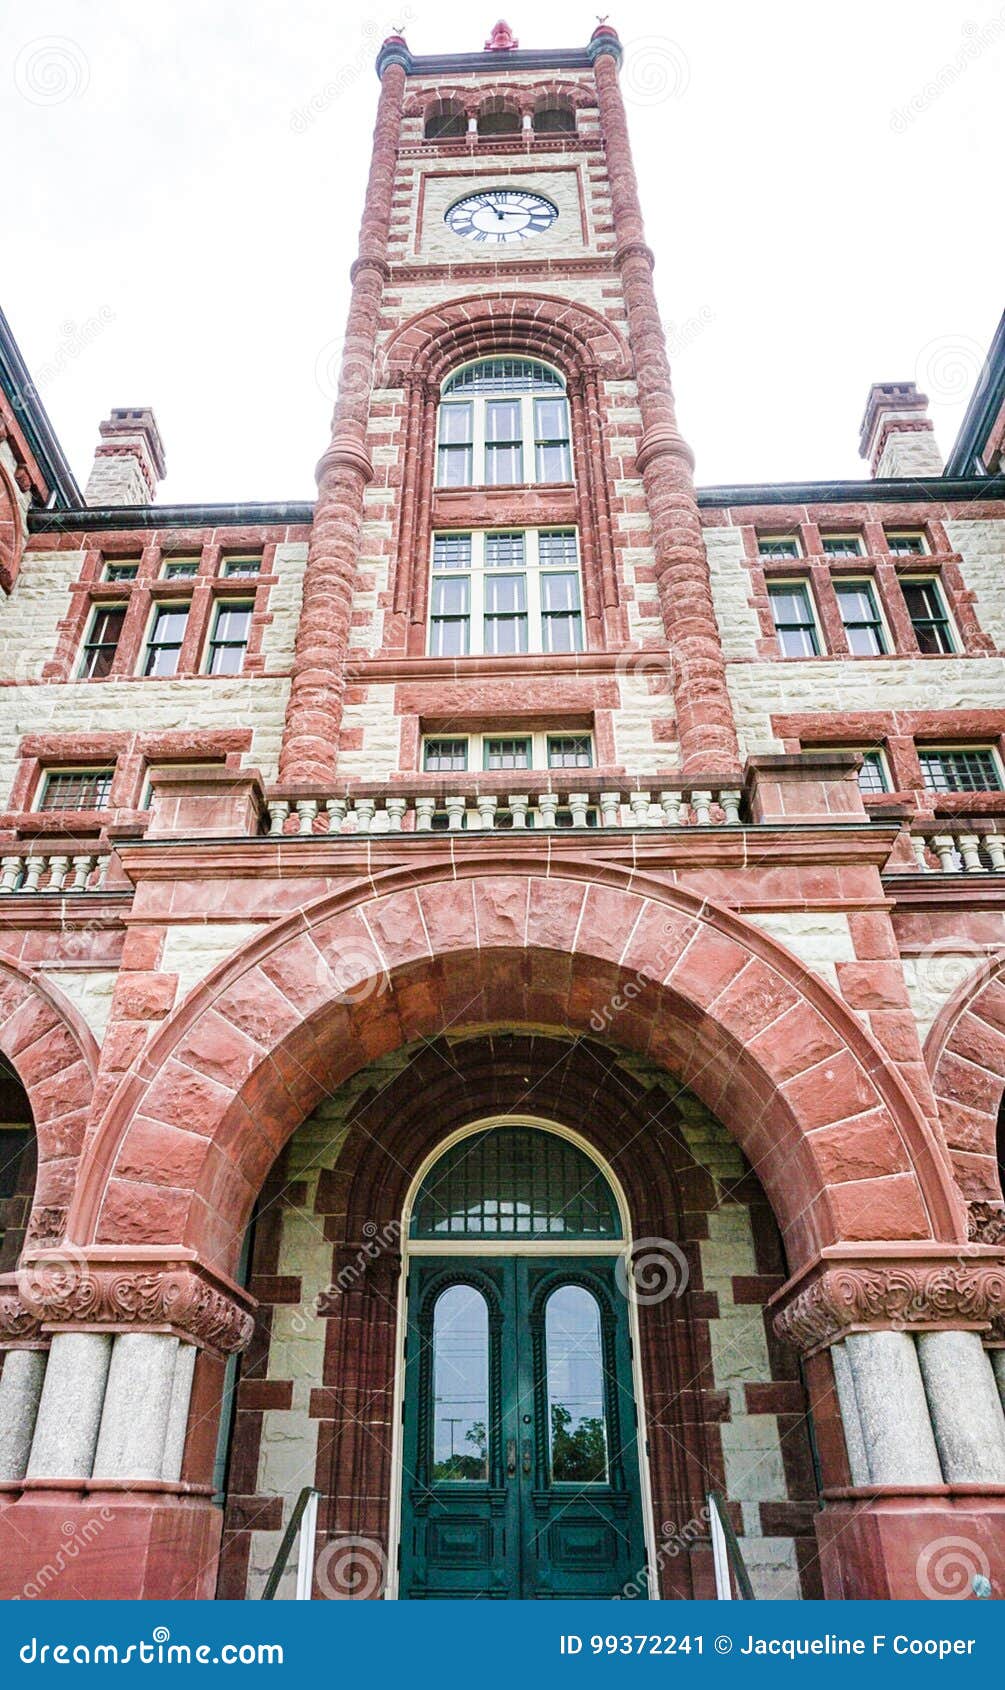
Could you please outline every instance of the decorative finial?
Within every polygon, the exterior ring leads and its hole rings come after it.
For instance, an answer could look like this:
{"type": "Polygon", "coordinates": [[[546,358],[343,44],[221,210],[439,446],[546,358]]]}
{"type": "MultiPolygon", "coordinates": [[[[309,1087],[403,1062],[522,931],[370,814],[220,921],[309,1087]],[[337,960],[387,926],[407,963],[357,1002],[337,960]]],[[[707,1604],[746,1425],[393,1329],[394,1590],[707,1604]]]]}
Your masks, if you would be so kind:
{"type": "Polygon", "coordinates": [[[485,51],[507,51],[517,49],[519,44],[506,21],[500,20],[494,27],[489,38],[485,44],[485,51]]]}

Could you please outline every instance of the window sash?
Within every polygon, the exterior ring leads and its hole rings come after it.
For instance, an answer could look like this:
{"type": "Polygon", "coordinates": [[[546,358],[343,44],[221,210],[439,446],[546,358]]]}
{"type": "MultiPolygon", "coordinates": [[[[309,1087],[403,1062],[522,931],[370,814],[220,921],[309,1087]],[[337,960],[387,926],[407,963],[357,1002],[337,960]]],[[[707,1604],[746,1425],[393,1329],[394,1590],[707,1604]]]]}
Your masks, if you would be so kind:
{"type": "Polygon", "coordinates": [[[105,679],[111,671],[120,640],[126,612],[126,606],[97,606],[94,611],[89,631],[84,643],[81,664],[79,672],[80,678],[105,679]]]}
{"type": "Polygon", "coordinates": [[[758,554],[760,558],[768,560],[789,561],[800,558],[801,554],[798,541],[794,539],[758,539],[758,554]]]}
{"type": "Polygon", "coordinates": [[[854,558],[863,556],[861,540],[856,536],[823,536],[821,540],[822,555],[833,558],[854,558]]]}
{"type": "Polygon", "coordinates": [[[887,651],[886,635],[872,583],[868,581],[835,583],[835,592],[850,651],[854,656],[872,656],[885,655],[887,651]]]}
{"type": "Polygon", "coordinates": [[[808,585],[799,582],[780,584],[769,589],[769,597],[780,650],[784,657],[814,657],[820,655],[820,641],[808,585]],[[789,612],[782,611],[785,600],[792,601],[789,612]]]}
{"type": "Polygon", "coordinates": [[[490,737],[486,736],[483,741],[483,766],[485,771],[530,770],[533,766],[533,754],[532,741],[529,736],[518,736],[490,737]]]}
{"type": "Polygon", "coordinates": [[[139,561],[116,561],[112,560],[105,563],[104,578],[107,582],[130,581],[137,579],[139,568],[139,561]]]}
{"type": "Polygon", "coordinates": [[[468,741],[466,737],[460,738],[432,738],[425,741],[423,749],[423,767],[426,772],[465,772],[468,767],[468,741]]]}
{"type": "Polygon", "coordinates": [[[593,763],[591,735],[586,734],[581,735],[549,735],[547,742],[547,760],[549,768],[592,767],[593,763]]]}
{"type": "Polygon", "coordinates": [[[145,676],[167,678],[176,673],[188,620],[190,605],[179,606],[156,606],[153,623],[147,642],[143,672],[145,676]]]}
{"type": "Polygon", "coordinates": [[[200,564],[198,559],[165,560],[162,569],[162,579],[191,579],[197,576],[200,564]]]}
{"type": "Polygon", "coordinates": [[[222,604],[218,607],[209,649],[207,672],[213,675],[232,675],[241,673],[250,634],[252,606],[222,604]]]}
{"type": "Polygon", "coordinates": [[[927,556],[927,549],[925,539],[922,534],[895,534],[886,533],[887,548],[893,556],[927,556]]]}
{"type": "Polygon", "coordinates": [[[232,579],[243,578],[251,579],[259,576],[262,572],[264,561],[260,558],[236,558],[225,559],[222,572],[224,577],[232,579]]]}
{"type": "Polygon", "coordinates": [[[937,582],[933,580],[920,581],[901,581],[901,588],[919,648],[924,654],[951,654],[956,650],[950,623],[937,582]]]}
{"type": "Polygon", "coordinates": [[[41,811],[61,811],[101,810],[107,808],[115,767],[47,771],[37,808],[41,811]]]}
{"type": "Polygon", "coordinates": [[[437,486],[444,489],[479,484],[487,486],[553,484],[573,481],[570,417],[567,395],[556,379],[556,387],[544,395],[528,383],[514,382],[508,393],[504,384],[466,400],[449,397],[449,387],[440,403],[437,433],[437,486]]]}
{"type": "Polygon", "coordinates": [[[918,754],[925,788],[936,793],[1002,791],[1002,779],[994,752],[991,747],[919,748],[918,754]]]}
{"type": "Polygon", "coordinates": [[[512,655],[528,652],[569,652],[583,649],[582,599],[576,530],[526,530],[433,535],[428,652],[433,656],[457,656],[469,654],[512,655]],[[519,557],[518,538],[524,550],[524,566],[507,562],[510,557],[519,557]],[[447,583],[465,583],[460,592],[449,594],[447,583]]]}

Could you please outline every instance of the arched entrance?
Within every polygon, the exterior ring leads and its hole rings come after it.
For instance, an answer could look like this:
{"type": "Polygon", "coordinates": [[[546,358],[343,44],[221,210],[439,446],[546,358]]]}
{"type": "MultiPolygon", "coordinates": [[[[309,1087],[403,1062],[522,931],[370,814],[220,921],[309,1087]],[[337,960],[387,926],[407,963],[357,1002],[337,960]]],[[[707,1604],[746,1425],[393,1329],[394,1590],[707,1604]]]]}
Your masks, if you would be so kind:
{"type": "Polygon", "coordinates": [[[511,1117],[468,1127],[437,1148],[410,1191],[402,1232],[405,1258],[400,1436],[396,1475],[400,1546],[397,1594],[405,1598],[610,1598],[646,1576],[639,1396],[631,1328],[631,1243],[626,1206],[612,1179],[571,1132],[549,1122],[511,1117]]]}

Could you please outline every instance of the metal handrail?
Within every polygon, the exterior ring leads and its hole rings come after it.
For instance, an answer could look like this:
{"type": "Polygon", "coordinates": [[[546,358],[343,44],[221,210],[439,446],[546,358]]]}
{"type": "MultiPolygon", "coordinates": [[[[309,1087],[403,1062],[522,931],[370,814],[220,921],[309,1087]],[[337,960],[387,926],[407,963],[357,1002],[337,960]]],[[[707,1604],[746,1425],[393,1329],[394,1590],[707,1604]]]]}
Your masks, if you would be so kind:
{"type": "Polygon", "coordinates": [[[309,1600],[311,1592],[310,1576],[313,1566],[313,1553],[319,1492],[313,1487],[306,1486],[300,1492],[285,1530],[261,1598],[265,1600],[274,1599],[279,1585],[286,1568],[292,1546],[306,1514],[308,1517],[302,1532],[298,1565],[297,1600],[309,1600]]]}
{"type": "Polygon", "coordinates": [[[717,1599],[734,1599],[730,1579],[730,1570],[735,1578],[739,1600],[755,1600],[754,1593],[737,1537],[728,1513],[725,1497],[719,1491],[709,1491],[708,1496],[717,1599]]]}

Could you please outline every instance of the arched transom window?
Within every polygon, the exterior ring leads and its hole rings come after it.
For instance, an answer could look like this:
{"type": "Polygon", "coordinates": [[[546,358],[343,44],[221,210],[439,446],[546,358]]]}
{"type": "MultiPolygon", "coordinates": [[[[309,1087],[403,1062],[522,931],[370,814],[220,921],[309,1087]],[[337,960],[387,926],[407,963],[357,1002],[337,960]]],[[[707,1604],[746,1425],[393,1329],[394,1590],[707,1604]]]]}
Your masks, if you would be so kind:
{"type": "Polygon", "coordinates": [[[423,1180],[413,1204],[409,1235],[413,1239],[461,1239],[489,1241],[503,1239],[619,1240],[623,1234],[615,1193],[599,1168],[578,1146],[558,1134],[532,1127],[493,1127],[460,1139],[437,1160],[423,1180]]]}
{"type": "Polygon", "coordinates": [[[485,358],[454,373],[444,382],[439,418],[437,478],[439,487],[492,486],[570,482],[573,478],[568,405],[562,376],[539,361],[516,357],[485,358]]]}

